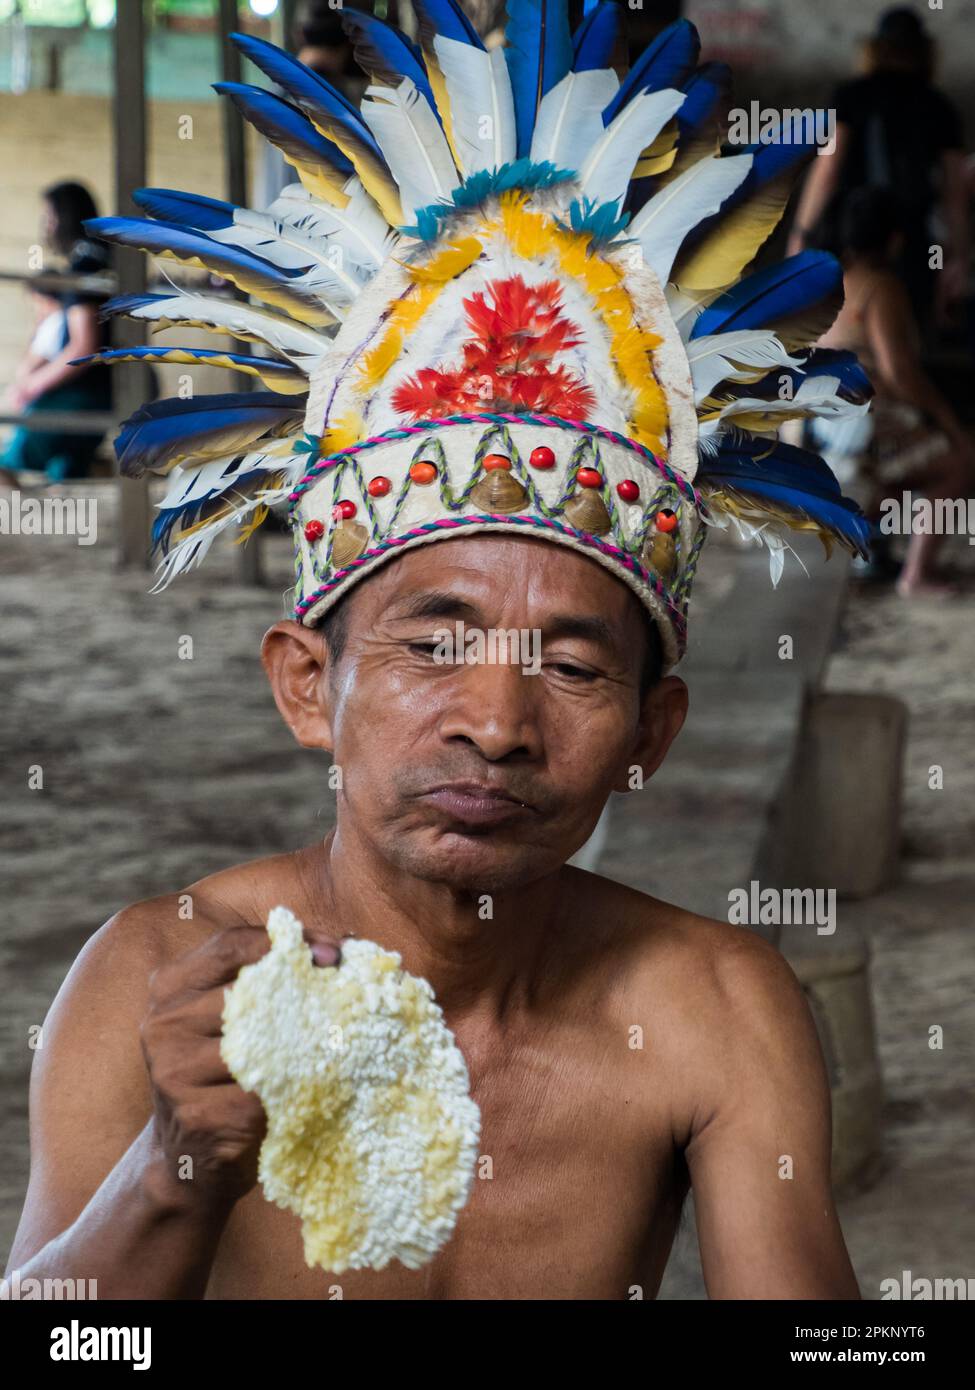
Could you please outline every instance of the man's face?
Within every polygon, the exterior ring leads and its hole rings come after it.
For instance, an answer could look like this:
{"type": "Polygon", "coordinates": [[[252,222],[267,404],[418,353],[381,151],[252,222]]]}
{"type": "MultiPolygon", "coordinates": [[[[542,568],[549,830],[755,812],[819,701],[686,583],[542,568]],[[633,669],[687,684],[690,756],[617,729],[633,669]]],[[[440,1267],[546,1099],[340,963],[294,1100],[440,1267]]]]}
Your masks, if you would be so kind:
{"type": "MultiPolygon", "coordinates": [[[[342,777],[338,815],[383,858],[411,875],[471,892],[500,890],[530,882],[562,866],[587,840],[612,789],[626,790],[633,766],[655,767],[684,718],[684,683],[668,677],[641,703],[640,684],[648,637],[639,602],[623,583],[582,555],[549,542],[487,534],[418,547],[384,566],[348,594],[345,651],[319,683],[323,737],[309,736],[309,719],[302,717],[300,739],[330,747],[342,777]],[[512,661],[447,664],[437,658],[438,639],[460,621],[467,633],[504,629],[526,630],[540,658],[536,675],[512,661]]],[[[283,706],[273,661],[268,661],[280,705],[298,734],[297,722],[283,706]]]]}

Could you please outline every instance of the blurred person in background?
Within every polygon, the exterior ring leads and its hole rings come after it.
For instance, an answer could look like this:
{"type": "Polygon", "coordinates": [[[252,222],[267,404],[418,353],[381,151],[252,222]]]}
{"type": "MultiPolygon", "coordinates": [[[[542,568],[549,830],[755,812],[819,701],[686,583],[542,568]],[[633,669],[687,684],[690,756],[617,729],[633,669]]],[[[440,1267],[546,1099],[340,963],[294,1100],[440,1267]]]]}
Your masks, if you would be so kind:
{"type": "MultiPolygon", "coordinates": [[[[99,320],[99,306],[108,295],[81,288],[54,290],[30,286],[35,312],[35,333],[6,395],[11,409],[30,415],[46,412],[108,412],[111,408],[110,368],[104,364],[74,367],[72,360],[94,352],[102,345],[103,330],[99,320]]],[[[99,214],[93,197],[84,185],[68,181],[52,185],[43,195],[41,233],[44,243],[55,252],[65,273],[78,276],[104,274],[109,264],[107,248],[85,238],[84,221],[99,214]]],[[[51,483],[86,476],[101,436],[95,433],[76,434],[17,428],[0,456],[0,470],[42,472],[51,483]]]]}
{"type": "Polygon", "coordinates": [[[914,314],[922,331],[926,331],[935,302],[942,324],[967,292],[969,264],[968,198],[962,125],[955,107],[933,84],[936,46],[912,7],[898,7],[885,12],[865,49],[865,75],[839,85],[831,101],[836,117],[835,150],[820,154],[812,163],[798,206],[788,248],[791,255],[813,243],[838,252],[839,214],[852,190],[866,186],[886,187],[897,193],[902,207],[903,233],[896,267],[907,288],[914,314]],[[945,243],[943,268],[936,272],[929,266],[930,246],[945,243]],[[936,208],[940,210],[940,232],[932,225],[936,208]]]}
{"type": "MultiPolygon", "coordinates": [[[[878,518],[882,497],[913,490],[933,500],[967,497],[975,484],[975,448],[952,407],[921,367],[918,327],[907,291],[896,270],[910,224],[897,195],[888,188],[864,188],[850,194],[841,212],[839,240],[844,270],[844,306],[818,347],[855,351],[877,394],[867,415],[851,419],[814,419],[810,425],[811,443],[842,476],[858,470],[865,495],[859,498],[869,518],[878,518]]],[[[896,587],[902,596],[952,593],[951,587],[936,580],[933,570],[941,535],[911,535],[896,587]]],[[[882,535],[871,558],[875,574],[890,565],[882,535]]]]}
{"type": "MultiPolygon", "coordinates": [[[[307,0],[298,7],[295,19],[291,48],[299,60],[327,81],[356,105],[361,100],[366,84],[354,61],[352,46],[345,34],[341,21],[341,8],[326,0],[307,0]]],[[[266,209],[278,197],[283,189],[298,179],[295,171],[285,160],[280,151],[268,142],[264,142],[260,163],[256,173],[255,206],[266,209]]]]}

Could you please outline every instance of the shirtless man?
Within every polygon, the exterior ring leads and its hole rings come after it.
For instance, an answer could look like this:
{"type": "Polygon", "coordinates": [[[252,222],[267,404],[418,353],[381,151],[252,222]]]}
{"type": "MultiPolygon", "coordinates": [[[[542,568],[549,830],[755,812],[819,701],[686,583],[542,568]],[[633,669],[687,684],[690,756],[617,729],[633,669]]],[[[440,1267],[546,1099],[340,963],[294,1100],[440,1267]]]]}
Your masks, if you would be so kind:
{"type": "Polygon", "coordinates": [[[705,1276],[711,1298],[830,1299],[859,1297],[831,1198],[829,1091],[816,1033],[798,984],[780,954],[749,931],[698,917],[566,864],[590,835],[611,790],[626,791],[631,766],[654,773],[686,716],[686,687],[675,675],[659,679],[659,647],[641,604],[623,583],[583,554],[522,535],[453,539],[407,551],[357,584],[317,630],[281,621],[266,635],[262,656],[281,714],[302,746],[330,750],[343,775],[335,830],[322,844],[227,870],[190,886],[191,921],[177,894],[133,905],[109,921],[84,948],[53,1005],[31,1079],[31,1182],[9,1265],[23,1276],[97,1278],[99,1298],[303,1298],[421,1299],[491,1298],[620,1299],[657,1293],[688,1187],[692,1186],[705,1276]],[[234,1084],[218,1054],[224,988],[268,947],[263,922],[277,903],[299,915],[320,964],[332,964],[346,936],[366,937],[401,953],[405,969],[428,979],[466,1058],[494,1176],[476,1181],[451,1241],[425,1269],[333,1274],[304,1266],[298,1219],[266,1202],[255,1179],[265,1120],[259,1100],[234,1084]],[[543,666],[534,676],[511,664],[443,665],[432,660],[437,630],[462,620],[468,628],[540,630],[543,666]],[[193,1180],[178,1177],[184,1155],[193,1158],[193,1180]],[[489,893],[494,916],[483,921],[477,905],[489,893]],[[780,1177],[782,1155],[792,1156],[792,1178],[780,1177]]]}

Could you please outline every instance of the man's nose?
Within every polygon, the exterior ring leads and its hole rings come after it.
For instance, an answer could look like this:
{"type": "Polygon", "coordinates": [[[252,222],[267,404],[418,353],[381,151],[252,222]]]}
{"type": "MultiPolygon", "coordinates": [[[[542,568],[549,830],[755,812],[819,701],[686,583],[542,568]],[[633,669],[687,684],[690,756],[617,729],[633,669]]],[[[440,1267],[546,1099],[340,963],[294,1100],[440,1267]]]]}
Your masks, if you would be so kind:
{"type": "Polygon", "coordinates": [[[493,664],[481,663],[461,668],[452,684],[451,696],[441,721],[441,732],[444,739],[464,741],[475,745],[487,760],[492,761],[513,757],[529,760],[539,757],[542,751],[539,696],[541,692],[538,675],[526,674],[521,666],[510,662],[493,664]]]}

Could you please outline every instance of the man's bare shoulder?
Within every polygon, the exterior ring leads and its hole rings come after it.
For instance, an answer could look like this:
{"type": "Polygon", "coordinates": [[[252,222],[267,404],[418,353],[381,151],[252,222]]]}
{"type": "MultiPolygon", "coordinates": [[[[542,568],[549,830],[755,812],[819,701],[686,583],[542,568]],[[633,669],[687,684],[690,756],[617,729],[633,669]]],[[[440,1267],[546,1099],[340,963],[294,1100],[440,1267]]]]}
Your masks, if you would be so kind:
{"type": "Polygon", "coordinates": [[[704,917],[593,873],[572,869],[572,895],[584,905],[590,939],[593,922],[607,946],[617,945],[632,997],[661,1003],[661,994],[685,1016],[692,1010],[705,1010],[712,1022],[717,1015],[734,1016],[794,1005],[802,993],[793,972],[777,948],[747,928],[704,917]]]}
{"type": "Polygon", "coordinates": [[[318,845],[290,853],[264,857],[216,871],[175,891],[132,903],[113,915],[91,939],[85,949],[105,960],[112,959],[133,964],[144,962],[151,971],[197,947],[217,932],[242,925],[264,925],[269,911],[279,900],[294,902],[296,888],[311,871],[311,860],[321,851],[318,845]]]}
{"type": "Polygon", "coordinates": [[[617,977],[631,1020],[643,1026],[655,1053],[675,1079],[672,1097],[675,1132],[688,1138],[702,1129],[714,1116],[736,1108],[741,1115],[753,1104],[763,1104],[799,1085],[817,1106],[827,1094],[823,1062],[810,1010],[794,972],[777,948],[746,928],[709,919],[589,874],[576,892],[605,923],[604,946],[617,937],[617,977]]]}

